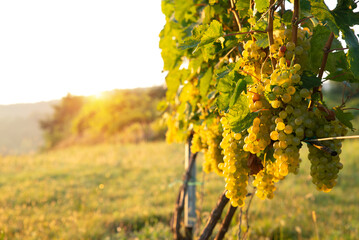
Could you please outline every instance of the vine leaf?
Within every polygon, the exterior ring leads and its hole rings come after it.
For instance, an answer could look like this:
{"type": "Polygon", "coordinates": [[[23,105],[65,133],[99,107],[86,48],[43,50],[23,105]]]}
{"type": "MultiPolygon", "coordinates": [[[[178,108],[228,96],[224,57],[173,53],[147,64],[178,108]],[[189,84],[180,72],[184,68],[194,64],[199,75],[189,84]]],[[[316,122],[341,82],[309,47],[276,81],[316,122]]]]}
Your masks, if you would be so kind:
{"type": "Polygon", "coordinates": [[[217,90],[219,94],[217,101],[217,105],[220,110],[227,110],[230,104],[231,98],[233,94],[234,88],[236,86],[236,82],[239,80],[241,75],[233,71],[230,72],[223,77],[221,78],[220,79],[217,85],[217,90]]]}
{"type": "Polygon", "coordinates": [[[352,30],[349,27],[343,31],[343,37],[349,49],[348,52],[347,56],[348,58],[348,63],[351,70],[356,78],[358,78],[359,76],[359,43],[357,38],[352,30]]]}
{"type": "Polygon", "coordinates": [[[334,10],[330,11],[325,4],[323,0],[315,0],[311,2],[311,9],[314,16],[322,22],[327,24],[330,30],[337,36],[339,35],[339,31],[343,32],[343,37],[349,49],[347,55],[348,66],[350,67],[352,72],[356,78],[359,78],[359,43],[357,38],[353,31],[350,28],[351,26],[359,24],[359,12],[352,12],[357,6],[353,0],[340,0],[334,10]]]}
{"type": "Polygon", "coordinates": [[[166,79],[167,93],[166,91],[167,100],[171,100],[175,95],[180,85],[180,81],[182,76],[181,70],[175,69],[171,71],[170,71],[166,77],[166,79]]]}
{"type": "Polygon", "coordinates": [[[269,6],[269,1],[267,0],[256,0],[255,3],[255,8],[256,8],[258,12],[263,12],[267,10],[269,6]]]}
{"type": "MultiPolygon", "coordinates": [[[[221,23],[216,20],[213,20],[207,30],[205,31],[197,48],[214,42],[223,35],[223,28],[221,23]]],[[[197,49],[194,51],[195,52],[197,49]]]]}
{"type": "Polygon", "coordinates": [[[234,132],[239,133],[246,129],[253,123],[253,119],[258,116],[258,112],[250,112],[249,107],[248,108],[249,104],[247,97],[241,94],[237,101],[229,110],[227,117],[230,127],[234,132]]]}
{"type": "Polygon", "coordinates": [[[182,43],[180,44],[178,48],[182,50],[186,50],[185,49],[197,47],[200,42],[200,40],[195,39],[191,37],[190,38],[186,40],[182,43]]]}
{"type": "Polygon", "coordinates": [[[200,94],[202,97],[202,98],[206,97],[209,88],[212,80],[212,68],[209,68],[205,74],[201,77],[199,81],[200,81],[200,94]]]}
{"type": "Polygon", "coordinates": [[[236,4],[236,8],[239,14],[242,18],[247,17],[249,16],[250,6],[250,0],[240,0],[242,1],[237,1],[236,4]]]}
{"type": "MultiPolygon", "coordinates": [[[[321,25],[317,25],[314,29],[312,37],[310,41],[311,46],[310,53],[310,61],[311,61],[310,65],[312,72],[317,72],[320,67],[321,63],[318,59],[322,59],[324,54],[323,47],[327,41],[329,36],[331,32],[327,27],[321,25]]],[[[338,59],[339,55],[345,56],[343,51],[335,53],[329,53],[326,66],[326,70],[330,72],[335,71],[338,67],[342,68],[346,68],[346,61],[340,62],[339,64],[338,59]]],[[[341,44],[338,39],[334,39],[332,43],[331,48],[342,48],[341,44]]]]}
{"type": "Polygon", "coordinates": [[[355,131],[354,130],[353,126],[351,122],[354,118],[354,115],[350,112],[344,112],[339,108],[334,108],[334,111],[336,116],[338,120],[353,131],[355,131]]]}
{"type": "Polygon", "coordinates": [[[359,78],[359,43],[357,38],[353,31],[350,28],[351,26],[359,24],[359,12],[354,13],[353,11],[357,6],[353,0],[342,0],[338,2],[336,8],[332,12],[334,18],[339,28],[343,34],[343,38],[345,41],[349,49],[347,54],[349,66],[355,77],[359,78]]]}
{"type": "MultiPolygon", "coordinates": [[[[232,107],[237,101],[240,95],[243,91],[246,91],[247,83],[248,82],[244,79],[239,79],[236,84],[236,86],[233,94],[231,98],[229,103],[229,107],[232,107]]],[[[240,75],[239,75],[238,71],[233,74],[238,75],[241,77],[245,77],[240,75]]]]}
{"type": "Polygon", "coordinates": [[[331,13],[331,12],[324,2],[324,0],[315,0],[311,1],[311,8],[313,16],[314,16],[318,19],[324,23],[322,24],[327,24],[331,31],[337,36],[339,35],[339,29],[338,25],[337,25],[334,17],[331,13]]]}
{"type": "Polygon", "coordinates": [[[218,80],[224,77],[230,73],[235,68],[235,64],[233,63],[230,64],[224,67],[216,74],[217,76],[217,80],[218,80]]]}
{"type": "Polygon", "coordinates": [[[301,88],[311,89],[315,87],[319,87],[321,84],[321,79],[315,76],[315,75],[308,71],[304,71],[302,75],[301,76],[301,81],[304,83],[301,86],[301,88]]]}

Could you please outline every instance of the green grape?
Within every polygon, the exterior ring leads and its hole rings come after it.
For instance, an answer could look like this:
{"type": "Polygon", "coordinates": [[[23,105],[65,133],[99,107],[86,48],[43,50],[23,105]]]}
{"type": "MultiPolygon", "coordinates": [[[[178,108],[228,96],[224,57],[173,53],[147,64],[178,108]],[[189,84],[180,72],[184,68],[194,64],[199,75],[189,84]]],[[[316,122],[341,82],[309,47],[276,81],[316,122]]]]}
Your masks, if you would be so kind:
{"type": "Polygon", "coordinates": [[[287,50],[292,51],[295,49],[295,44],[292,42],[288,42],[286,45],[287,50]]]}

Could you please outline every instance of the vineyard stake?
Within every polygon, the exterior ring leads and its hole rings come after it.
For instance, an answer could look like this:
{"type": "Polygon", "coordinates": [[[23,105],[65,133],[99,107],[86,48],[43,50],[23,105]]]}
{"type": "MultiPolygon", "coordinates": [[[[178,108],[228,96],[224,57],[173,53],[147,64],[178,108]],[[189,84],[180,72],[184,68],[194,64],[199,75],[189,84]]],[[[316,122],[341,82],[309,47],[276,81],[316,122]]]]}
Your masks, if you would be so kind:
{"type": "MultiPolygon", "coordinates": [[[[184,222],[186,233],[186,237],[188,238],[192,238],[194,227],[196,223],[196,185],[194,184],[196,181],[196,165],[194,161],[193,166],[189,171],[189,183],[193,183],[192,184],[188,184],[187,191],[186,196],[185,194],[184,215],[184,222]]],[[[191,155],[191,150],[192,134],[188,139],[188,140],[185,146],[185,169],[188,169],[190,164],[191,155]]]]}

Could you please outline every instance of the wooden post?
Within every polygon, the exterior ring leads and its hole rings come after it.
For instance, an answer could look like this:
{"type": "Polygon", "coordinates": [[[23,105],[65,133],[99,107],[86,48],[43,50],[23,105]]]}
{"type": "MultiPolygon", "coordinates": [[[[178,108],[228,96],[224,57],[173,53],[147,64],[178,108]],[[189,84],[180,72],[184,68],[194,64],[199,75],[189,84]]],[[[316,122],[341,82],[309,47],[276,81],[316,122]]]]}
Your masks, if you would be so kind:
{"type": "MultiPolygon", "coordinates": [[[[196,215],[196,184],[195,186],[196,178],[196,165],[194,161],[192,169],[190,171],[190,177],[188,182],[188,186],[185,198],[184,215],[184,223],[186,231],[186,236],[188,239],[192,239],[193,231],[193,229],[195,225],[197,220],[196,215]]],[[[188,139],[188,141],[185,146],[185,169],[188,169],[190,162],[191,154],[191,150],[192,134],[188,139]]]]}

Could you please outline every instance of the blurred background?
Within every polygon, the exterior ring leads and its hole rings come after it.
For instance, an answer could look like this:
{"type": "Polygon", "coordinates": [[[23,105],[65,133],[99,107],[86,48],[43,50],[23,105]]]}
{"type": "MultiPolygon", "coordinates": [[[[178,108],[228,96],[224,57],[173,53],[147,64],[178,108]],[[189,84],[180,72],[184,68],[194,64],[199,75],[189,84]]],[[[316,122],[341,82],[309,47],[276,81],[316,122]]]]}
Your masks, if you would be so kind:
{"type": "MultiPolygon", "coordinates": [[[[79,0],[49,1],[41,0],[27,1],[0,1],[0,4],[0,109],[0,239],[170,239],[169,221],[183,172],[184,148],[179,144],[168,145],[164,142],[166,129],[158,109],[165,97],[163,65],[159,46],[159,34],[166,20],[161,11],[161,1],[110,1],[79,0]]],[[[334,239],[354,239],[359,235],[358,174],[357,154],[353,149],[359,147],[359,142],[352,141],[344,144],[343,157],[344,168],[336,187],[330,194],[318,193],[311,182],[306,150],[303,150],[303,166],[298,176],[289,176],[287,181],[280,185],[274,201],[254,199],[252,218],[254,235],[259,239],[314,239],[317,235],[334,239]],[[317,213],[318,221],[313,223],[313,211],[317,213]]],[[[199,157],[198,204],[199,228],[204,224],[224,185],[223,180],[216,176],[202,174],[199,157]]],[[[357,108],[359,104],[358,85],[325,82],[323,89],[327,104],[331,107],[340,104],[343,97],[352,96],[347,106],[357,108]]],[[[359,129],[359,111],[354,111],[353,127],[359,129]]],[[[236,229],[229,232],[228,238],[235,237],[236,229]]]]}

